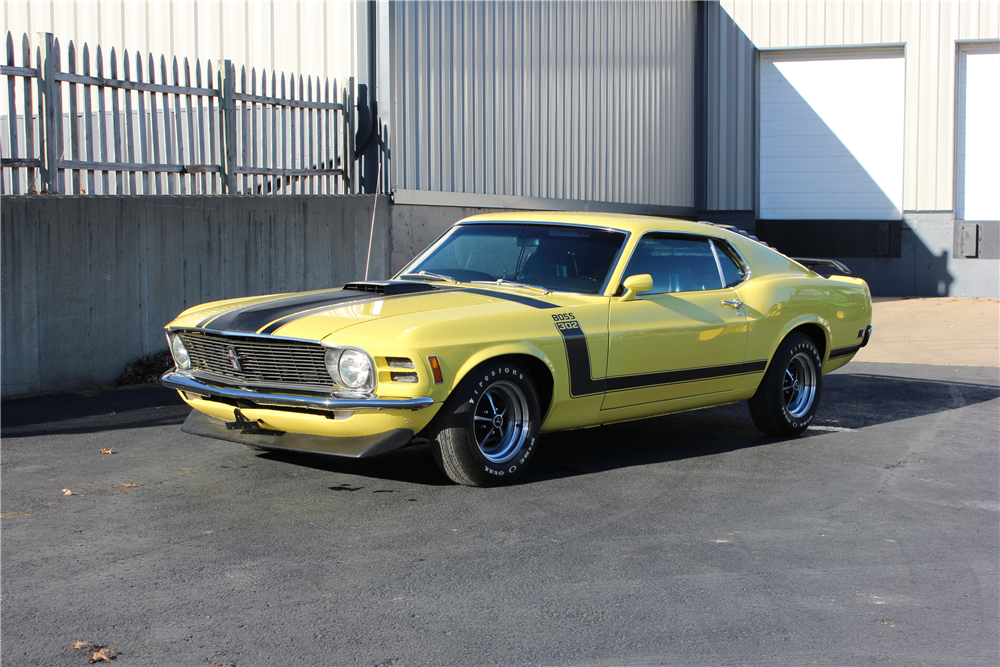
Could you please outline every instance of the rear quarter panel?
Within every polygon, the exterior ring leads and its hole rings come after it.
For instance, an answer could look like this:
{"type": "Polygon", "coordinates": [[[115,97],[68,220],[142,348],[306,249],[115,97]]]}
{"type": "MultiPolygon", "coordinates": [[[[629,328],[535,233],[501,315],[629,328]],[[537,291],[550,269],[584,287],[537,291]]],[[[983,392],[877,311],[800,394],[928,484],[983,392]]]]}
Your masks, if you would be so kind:
{"type": "MultiPolygon", "coordinates": [[[[770,361],[781,342],[790,332],[802,327],[812,327],[812,333],[822,331],[823,372],[827,373],[846,364],[853,356],[861,342],[858,333],[871,324],[871,298],[867,285],[862,279],[840,276],[825,278],[770,249],[750,241],[734,243],[751,268],[751,278],[735,288],[746,308],[749,330],[747,361],[770,361]],[[832,357],[833,351],[840,351],[840,356],[832,357]],[[844,352],[853,347],[853,352],[844,352]]],[[[763,374],[747,377],[741,385],[746,389],[755,388],[763,374]]]]}

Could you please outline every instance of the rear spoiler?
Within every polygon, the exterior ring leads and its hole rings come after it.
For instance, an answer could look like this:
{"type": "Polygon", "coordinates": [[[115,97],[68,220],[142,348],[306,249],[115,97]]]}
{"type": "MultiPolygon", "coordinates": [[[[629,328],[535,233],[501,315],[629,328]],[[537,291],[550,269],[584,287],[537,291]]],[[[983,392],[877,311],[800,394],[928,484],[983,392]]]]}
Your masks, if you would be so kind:
{"type": "Polygon", "coordinates": [[[817,266],[826,266],[831,267],[847,275],[851,274],[850,269],[840,262],[832,259],[826,259],[808,258],[794,257],[789,259],[791,259],[808,268],[813,269],[817,266]]]}

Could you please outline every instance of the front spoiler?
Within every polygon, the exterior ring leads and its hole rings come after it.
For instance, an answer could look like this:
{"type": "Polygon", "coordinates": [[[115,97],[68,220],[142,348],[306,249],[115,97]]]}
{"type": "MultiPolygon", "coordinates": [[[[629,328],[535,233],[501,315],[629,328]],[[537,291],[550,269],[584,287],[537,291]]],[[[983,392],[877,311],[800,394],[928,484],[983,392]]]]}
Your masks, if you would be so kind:
{"type": "Polygon", "coordinates": [[[226,422],[193,409],[182,427],[182,431],[195,435],[214,438],[272,450],[305,452],[353,458],[364,458],[379,455],[403,447],[412,440],[414,433],[409,429],[397,429],[374,435],[351,437],[330,437],[293,433],[285,433],[281,435],[244,432],[229,429],[226,422]]]}

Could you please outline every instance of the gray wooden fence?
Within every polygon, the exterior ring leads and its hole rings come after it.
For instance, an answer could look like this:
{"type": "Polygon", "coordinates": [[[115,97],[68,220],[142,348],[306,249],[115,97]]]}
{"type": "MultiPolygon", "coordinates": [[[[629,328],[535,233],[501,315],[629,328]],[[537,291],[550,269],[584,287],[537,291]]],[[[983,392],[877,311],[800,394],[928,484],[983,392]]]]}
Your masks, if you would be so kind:
{"type": "Polygon", "coordinates": [[[120,61],[112,48],[107,72],[101,46],[93,53],[85,43],[81,55],[70,41],[64,69],[59,39],[46,33],[44,48],[32,49],[26,34],[21,41],[21,65],[16,64],[13,36],[6,36],[6,64],[0,67],[7,84],[0,92],[6,99],[6,133],[0,132],[0,194],[344,194],[353,192],[355,118],[353,77],[341,88],[337,82],[299,75],[241,69],[238,86],[234,63],[195,62],[172,60],[124,51],[120,61]]]}

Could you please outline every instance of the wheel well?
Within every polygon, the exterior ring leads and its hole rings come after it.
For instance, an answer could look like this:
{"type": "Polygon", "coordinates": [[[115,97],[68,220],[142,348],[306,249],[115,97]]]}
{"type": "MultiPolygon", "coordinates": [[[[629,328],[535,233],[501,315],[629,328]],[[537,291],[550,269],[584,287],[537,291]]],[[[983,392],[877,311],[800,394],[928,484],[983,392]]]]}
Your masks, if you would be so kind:
{"type": "Polygon", "coordinates": [[[820,359],[824,359],[826,351],[827,343],[825,333],[822,327],[816,324],[804,324],[794,329],[790,334],[796,332],[804,333],[812,339],[819,352],[820,359]]]}
{"type": "Polygon", "coordinates": [[[540,413],[544,419],[552,401],[554,386],[554,382],[551,372],[544,362],[533,356],[522,354],[513,354],[494,358],[487,361],[496,361],[500,359],[511,359],[523,365],[530,374],[539,397],[540,413]]]}

